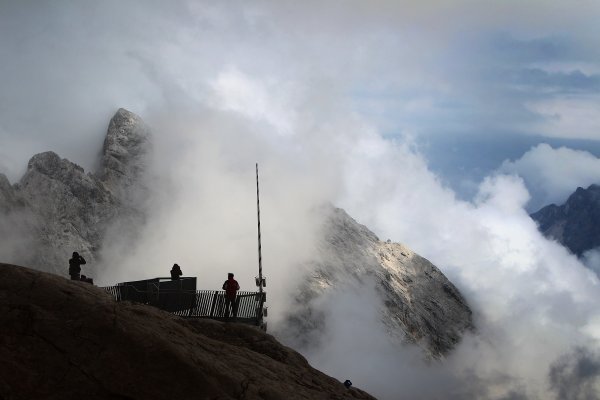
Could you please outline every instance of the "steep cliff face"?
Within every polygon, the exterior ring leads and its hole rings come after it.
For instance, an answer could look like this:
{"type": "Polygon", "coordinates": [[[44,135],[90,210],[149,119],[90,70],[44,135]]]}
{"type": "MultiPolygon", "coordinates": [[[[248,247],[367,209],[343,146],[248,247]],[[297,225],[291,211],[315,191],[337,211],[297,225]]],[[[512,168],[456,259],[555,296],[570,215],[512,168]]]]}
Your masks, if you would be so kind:
{"type": "Polygon", "coordinates": [[[120,108],[110,121],[106,138],[104,142],[101,165],[97,173],[98,178],[102,181],[113,195],[125,203],[136,204],[147,196],[147,189],[143,184],[143,179],[146,172],[151,143],[149,139],[149,129],[140,117],[126,110],[120,108]]]}
{"type": "MultiPolygon", "coordinates": [[[[144,175],[145,155],[149,152],[148,130],[139,117],[121,108],[110,121],[101,162],[98,174],[87,173],[79,166],[50,152],[34,155],[29,162],[27,171],[18,184],[11,186],[4,176],[0,177],[0,210],[4,226],[27,214],[27,226],[19,226],[18,238],[33,244],[23,251],[13,251],[5,261],[23,262],[40,269],[65,275],[67,271],[67,261],[72,251],[78,251],[92,263],[87,271],[93,273],[93,266],[100,253],[107,229],[117,224],[127,227],[131,231],[138,229],[144,220],[144,205],[141,199],[147,197],[144,175]]],[[[124,233],[124,237],[132,237],[124,233]]]]}
{"type": "Polygon", "coordinates": [[[332,290],[342,288],[350,283],[361,283],[367,279],[374,280],[381,299],[382,307],[380,311],[381,320],[391,335],[400,341],[414,343],[422,347],[430,357],[440,357],[449,352],[459,341],[465,331],[473,329],[472,313],[465,300],[456,288],[437,267],[402,244],[380,241],[374,233],[354,220],[342,209],[327,206],[321,209],[323,223],[322,238],[315,258],[308,269],[312,271],[301,286],[296,299],[298,306],[294,314],[288,317],[288,328],[301,334],[293,334],[301,347],[318,338],[326,328],[327,319],[314,305],[317,300],[332,290]]]}
{"type": "Polygon", "coordinates": [[[0,174],[0,213],[7,213],[13,209],[17,204],[16,194],[14,188],[10,184],[7,178],[4,174],[0,174]]]}
{"type": "Polygon", "coordinates": [[[600,247],[600,185],[591,185],[586,189],[579,187],[568,199],[563,205],[559,206],[553,204],[545,207],[530,216],[538,223],[540,231],[546,236],[555,239],[566,247],[574,254],[581,256],[585,251],[600,247]]]}
{"type": "Polygon", "coordinates": [[[42,399],[328,399],[374,399],[370,395],[356,388],[346,389],[341,382],[312,368],[301,355],[277,342],[273,337],[253,327],[207,320],[185,320],[149,306],[125,302],[117,303],[101,289],[89,285],[21,267],[0,264],[0,392],[0,398],[17,400],[42,399]]]}

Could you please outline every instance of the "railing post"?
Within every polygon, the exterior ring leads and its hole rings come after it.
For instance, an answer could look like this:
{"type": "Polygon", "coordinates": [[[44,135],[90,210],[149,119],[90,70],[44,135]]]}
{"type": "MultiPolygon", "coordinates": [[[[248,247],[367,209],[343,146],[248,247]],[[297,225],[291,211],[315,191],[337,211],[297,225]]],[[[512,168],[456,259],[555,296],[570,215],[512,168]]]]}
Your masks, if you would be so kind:
{"type": "Polygon", "coordinates": [[[212,318],[214,315],[214,309],[215,309],[218,296],[218,291],[215,291],[213,297],[212,301],[210,315],[208,316],[212,318]]]}

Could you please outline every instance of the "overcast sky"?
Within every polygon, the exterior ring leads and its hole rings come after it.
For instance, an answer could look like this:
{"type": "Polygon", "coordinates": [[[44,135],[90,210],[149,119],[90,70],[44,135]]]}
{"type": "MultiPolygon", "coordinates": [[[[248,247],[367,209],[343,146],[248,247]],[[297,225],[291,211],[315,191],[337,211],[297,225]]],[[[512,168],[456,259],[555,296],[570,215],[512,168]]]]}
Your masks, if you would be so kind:
{"type": "MultiPolygon", "coordinates": [[[[363,288],[322,305],[332,314],[331,341],[326,349],[312,349],[310,361],[343,381],[351,371],[354,382],[379,396],[392,399],[400,384],[411,398],[442,398],[451,391],[455,398],[568,398],[593,398],[600,393],[600,311],[600,283],[595,274],[561,246],[542,237],[526,213],[551,202],[562,203],[575,188],[600,182],[600,1],[474,1],[241,1],[237,2],[165,1],[0,1],[0,171],[17,183],[33,153],[51,150],[93,172],[110,117],[122,106],[140,115],[152,128],[159,159],[156,166],[172,179],[173,193],[165,189],[137,249],[115,252],[130,259],[110,265],[112,282],[162,271],[176,256],[185,273],[198,274],[207,285],[217,287],[225,269],[248,264],[249,254],[255,255],[253,163],[259,161],[263,170],[265,263],[270,281],[271,321],[276,322],[300,261],[309,253],[316,222],[307,217],[312,206],[330,200],[380,236],[404,243],[436,264],[467,297],[480,332],[466,339],[450,358],[435,368],[414,364],[414,354],[390,349],[383,332],[364,321],[374,310],[354,308],[353,301],[364,294],[363,305],[378,307],[376,295],[363,288]]],[[[599,252],[591,252],[584,261],[600,272],[599,252]]],[[[239,270],[240,282],[251,282],[254,271],[239,270]]]]}
{"type": "Polygon", "coordinates": [[[236,2],[221,4],[212,2],[104,1],[100,3],[64,1],[0,1],[0,170],[16,182],[32,153],[51,149],[87,168],[92,168],[108,119],[118,107],[125,107],[149,119],[152,110],[176,107],[181,101],[237,110],[273,126],[282,135],[295,135],[295,119],[320,96],[334,98],[350,113],[360,114],[388,139],[409,140],[427,159],[431,169],[462,198],[471,198],[481,180],[508,159],[515,161],[536,144],[547,143],[554,148],[563,146],[600,156],[600,91],[599,2],[583,0],[576,7],[561,1],[458,1],[236,2]]]}

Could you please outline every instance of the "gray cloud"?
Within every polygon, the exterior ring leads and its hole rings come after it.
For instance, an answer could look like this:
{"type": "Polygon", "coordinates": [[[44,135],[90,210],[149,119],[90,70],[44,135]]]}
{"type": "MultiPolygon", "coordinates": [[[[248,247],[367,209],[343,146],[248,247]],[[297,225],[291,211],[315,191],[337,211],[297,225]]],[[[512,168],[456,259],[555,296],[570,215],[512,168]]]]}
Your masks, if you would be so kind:
{"type": "Polygon", "coordinates": [[[576,187],[587,187],[592,184],[600,183],[600,158],[584,151],[578,151],[563,147],[555,149],[546,144],[540,144],[527,152],[517,160],[504,162],[499,169],[503,173],[516,173],[524,179],[533,197],[528,207],[535,211],[548,204],[563,204],[576,187]]]}
{"type": "Polygon", "coordinates": [[[567,72],[550,72],[537,68],[531,68],[513,72],[505,77],[506,82],[517,86],[522,90],[536,91],[539,96],[545,96],[550,93],[555,94],[572,94],[589,92],[597,94],[600,90],[600,74],[586,74],[578,70],[567,72]]]}
{"type": "Polygon", "coordinates": [[[503,59],[514,64],[525,65],[540,62],[546,62],[584,57],[589,58],[591,54],[580,52],[576,44],[566,36],[561,36],[555,35],[530,39],[518,39],[506,33],[494,35],[490,40],[496,52],[497,59],[503,59]]]}
{"type": "Polygon", "coordinates": [[[560,357],[551,367],[549,374],[550,384],[558,399],[571,400],[596,399],[600,398],[600,357],[596,351],[581,347],[577,347],[571,352],[560,357]]]}

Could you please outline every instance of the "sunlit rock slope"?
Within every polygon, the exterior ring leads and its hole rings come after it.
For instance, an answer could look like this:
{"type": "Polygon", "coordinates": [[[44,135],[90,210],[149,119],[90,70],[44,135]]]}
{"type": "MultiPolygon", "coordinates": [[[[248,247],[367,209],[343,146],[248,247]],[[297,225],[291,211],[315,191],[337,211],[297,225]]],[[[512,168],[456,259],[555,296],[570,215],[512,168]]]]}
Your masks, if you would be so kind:
{"type": "Polygon", "coordinates": [[[14,400],[47,399],[138,399],[142,400],[165,399],[374,399],[357,388],[346,389],[341,382],[312,368],[301,355],[277,342],[273,337],[253,327],[207,320],[185,320],[149,306],[126,302],[117,303],[101,289],[82,282],[74,282],[58,276],[12,265],[0,264],[0,398],[14,400]]]}
{"type": "Polygon", "coordinates": [[[369,284],[374,281],[381,300],[380,319],[392,337],[402,342],[415,343],[424,349],[427,355],[436,358],[447,354],[460,340],[464,332],[473,330],[472,312],[462,295],[438,268],[403,244],[382,241],[366,227],[358,223],[343,210],[332,206],[325,206],[319,210],[322,215],[323,226],[316,256],[309,268],[309,273],[297,293],[295,313],[289,317],[282,335],[286,338],[291,329],[294,333],[290,341],[302,347],[318,340],[327,327],[327,318],[315,304],[334,290],[340,290],[349,285],[360,283],[369,284]]]}

